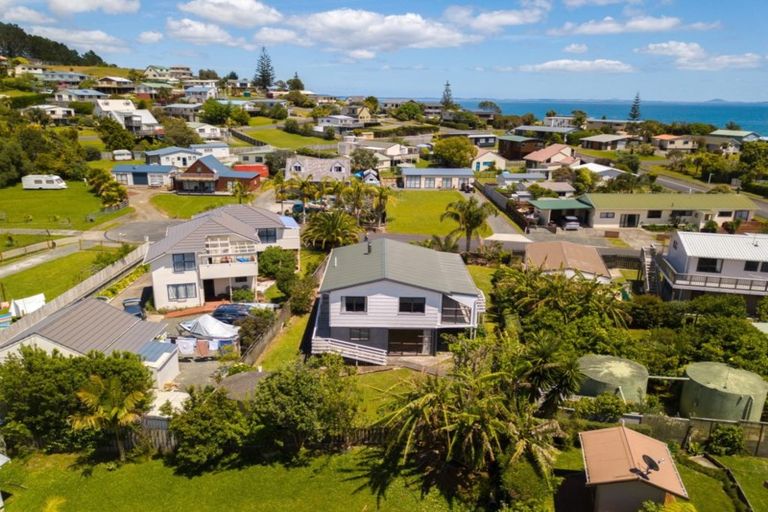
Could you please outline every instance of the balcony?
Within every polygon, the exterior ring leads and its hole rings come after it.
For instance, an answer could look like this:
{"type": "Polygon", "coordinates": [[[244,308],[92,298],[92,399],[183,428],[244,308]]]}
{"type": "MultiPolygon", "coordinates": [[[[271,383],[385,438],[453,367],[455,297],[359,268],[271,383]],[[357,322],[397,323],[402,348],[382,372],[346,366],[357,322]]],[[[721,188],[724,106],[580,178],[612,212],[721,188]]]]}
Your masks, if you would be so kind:
{"type": "Polygon", "coordinates": [[[768,293],[768,280],[746,278],[726,277],[719,274],[695,273],[678,273],[663,256],[658,256],[655,261],[662,276],[673,288],[680,289],[703,290],[714,290],[722,292],[732,291],[738,293],[760,295],[768,293]]]}
{"type": "Polygon", "coordinates": [[[485,311],[484,297],[480,291],[476,301],[471,306],[463,304],[445,295],[443,297],[440,318],[440,325],[446,327],[463,327],[476,326],[479,314],[485,311]]]}
{"type": "Polygon", "coordinates": [[[201,279],[209,279],[239,277],[250,276],[257,276],[258,272],[257,256],[253,255],[203,255],[200,259],[199,268],[199,272],[201,279]]]}

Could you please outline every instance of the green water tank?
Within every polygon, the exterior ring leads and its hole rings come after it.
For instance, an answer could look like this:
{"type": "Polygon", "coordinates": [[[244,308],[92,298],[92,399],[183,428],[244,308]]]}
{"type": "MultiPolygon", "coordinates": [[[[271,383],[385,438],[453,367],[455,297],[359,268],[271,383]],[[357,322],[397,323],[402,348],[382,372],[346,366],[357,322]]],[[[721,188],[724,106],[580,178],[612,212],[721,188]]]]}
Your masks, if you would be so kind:
{"type": "Polygon", "coordinates": [[[583,396],[595,396],[606,393],[622,395],[627,402],[642,403],[645,398],[648,380],[648,373],[646,368],[638,363],[627,359],[611,356],[590,354],[580,357],[578,361],[580,370],[584,377],[579,393],[583,396]]]}
{"type": "Polygon", "coordinates": [[[729,420],[759,421],[764,407],[768,385],[759,375],[748,371],[733,368],[723,363],[710,362],[691,363],[686,369],[686,376],[690,379],[684,383],[680,401],[680,414],[686,417],[696,417],[729,420]]]}

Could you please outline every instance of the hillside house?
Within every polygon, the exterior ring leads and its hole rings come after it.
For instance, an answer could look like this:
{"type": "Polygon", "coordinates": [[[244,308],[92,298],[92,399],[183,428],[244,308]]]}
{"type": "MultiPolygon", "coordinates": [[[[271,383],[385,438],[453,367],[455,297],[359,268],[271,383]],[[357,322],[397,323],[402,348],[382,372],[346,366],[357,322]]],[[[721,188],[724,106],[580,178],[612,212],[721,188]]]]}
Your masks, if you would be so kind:
{"type": "Polygon", "coordinates": [[[162,107],[166,114],[171,116],[180,118],[187,122],[193,122],[197,121],[199,113],[202,107],[202,104],[196,103],[174,103],[162,107]]]}
{"type": "Polygon", "coordinates": [[[33,105],[22,110],[25,111],[37,110],[46,114],[54,124],[66,124],[75,117],[75,111],[71,108],[54,105],[42,104],[40,105],[33,105]]]}
{"type": "Polygon", "coordinates": [[[661,151],[670,151],[674,150],[689,153],[695,151],[698,147],[698,143],[692,136],[686,135],[678,135],[663,134],[652,137],[652,144],[661,151]]]}
{"type": "Polygon", "coordinates": [[[194,131],[200,137],[205,140],[217,140],[222,138],[223,136],[222,128],[212,125],[204,123],[194,122],[187,122],[187,126],[194,131]]]}
{"type": "Polygon", "coordinates": [[[342,107],[341,114],[354,118],[358,122],[363,124],[371,122],[372,118],[371,112],[366,106],[360,105],[349,105],[342,107]]]}
{"type": "Polygon", "coordinates": [[[329,127],[333,129],[338,134],[343,134],[353,130],[363,127],[363,123],[355,118],[347,115],[330,115],[318,119],[318,124],[313,128],[317,132],[324,132],[325,129],[329,127]]]}
{"type": "Polygon", "coordinates": [[[545,174],[537,172],[519,173],[512,173],[505,171],[497,175],[496,180],[497,186],[500,188],[512,188],[517,189],[519,183],[528,182],[540,182],[545,180],[548,178],[545,174]]]}
{"type": "Polygon", "coordinates": [[[144,78],[151,81],[154,80],[167,81],[171,79],[171,75],[169,67],[150,65],[145,68],[143,74],[144,78]]]}
{"type": "Polygon", "coordinates": [[[212,156],[221,161],[225,161],[230,159],[230,148],[226,143],[220,142],[209,142],[201,144],[191,144],[189,148],[199,153],[203,156],[212,156]]]}
{"type": "Polygon", "coordinates": [[[580,276],[586,279],[595,280],[602,283],[611,283],[611,276],[609,270],[595,247],[564,241],[553,241],[551,242],[534,242],[525,245],[525,253],[524,264],[529,268],[539,269],[546,274],[562,274],[569,278],[580,276]]]}
{"type": "Polygon", "coordinates": [[[484,296],[474,283],[459,254],[440,252],[406,243],[384,238],[334,249],[331,253],[320,285],[317,311],[312,328],[311,352],[315,354],[327,352],[339,353],[348,359],[385,365],[391,355],[433,355],[443,343],[441,335],[476,329],[485,310],[484,296]]]}
{"type": "Polygon", "coordinates": [[[65,71],[46,71],[36,77],[37,79],[47,84],[55,84],[58,86],[76,86],[88,78],[88,75],[80,73],[65,71]]]}
{"type": "Polygon", "coordinates": [[[507,160],[491,149],[479,149],[471,164],[472,170],[477,172],[491,169],[502,170],[506,168],[507,164],[507,160]]]}
{"type": "MultiPolygon", "coordinates": [[[[572,127],[538,126],[540,125],[522,125],[513,129],[511,134],[528,137],[533,137],[545,140],[552,140],[552,138],[558,136],[562,141],[567,142],[567,138],[569,133],[576,131],[576,128],[572,127]]],[[[509,131],[506,135],[510,135],[509,131]]]]}
{"type": "Polygon", "coordinates": [[[249,192],[256,189],[260,186],[261,177],[259,173],[234,171],[211,155],[198,158],[184,171],[176,173],[173,178],[174,188],[178,193],[191,194],[231,194],[236,183],[241,183],[249,192]]]}
{"type": "Polygon", "coordinates": [[[215,99],[217,96],[217,92],[215,88],[206,87],[204,86],[193,86],[185,89],[184,94],[185,100],[191,103],[204,103],[210,99],[215,99]]]}
{"type": "Polygon", "coordinates": [[[591,117],[586,120],[586,130],[598,130],[609,129],[614,133],[626,133],[630,126],[642,123],[642,121],[635,121],[623,119],[607,119],[591,118],[591,117]]]}
{"type": "Polygon", "coordinates": [[[155,100],[164,93],[160,91],[166,91],[170,95],[172,90],[171,86],[165,83],[151,82],[144,82],[136,86],[135,94],[136,98],[143,99],[148,99],[155,100]]]}
{"type": "Polygon", "coordinates": [[[145,163],[148,165],[161,165],[174,167],[176,169],[184,169],[199,159],[203,155],[189,148],[171,147],[168,147],[157,150],[145,151],[145,163]]]}
{"type": "Polygon", "coordinates": [[[563,166],[568,166],[579,162],[572,147],[565,144],[553,144],[540,150],[531,153],[525,156],[524,159],[527,169],[540,169],[544,168],[551,169],[556,169],[563,166]]]}
{"type": "Polygon", "coordinates": [[[370,140],[352,136],[345,136],[342,141],[338,143],[338,150],[340,155],[345,156],[350,156],[357,149],[363,149],[374,152],[377,156],[378,162],[376,169],[380,170],[384,170],[404,164],[415,164],[419,159],[419,154],[417,148],[404,145],[400,143],[376,140],[370,140]]]}
{"type": "Polygon", "coordinates": [[[472,186],[475,178],[474,173],[471,168],[420,168],[404,167],[401,171],[404,189],[460,189],[472,186]]]}
{"type": "Polygon", "coordinates": [[[320,182],[326,179],[331,179],[337,181],[349,182],[352,176],[350,159],[346,157],[342,157],[326,159],[302,156],[287,158],[286,162],[285,175],[286,179],[296,178],[299,179],[310,179],[314,182],[320,182]]]}
{"type": "Polygon", "coordinates": [[[623,135],[603,134],[596,135],[582,138],[580,142],[581,148],[593,150],[610,151],[622,150],[626,147],[629,137],[623,135]]]}
{"type": "Polygon", "coordinates": [[[190,79],[194,77],[194,75],[189,67],[187,66],[174,65],[169,67],[169,74],[171,79],[180,80],[186,80],[190,79]]]}
{"type": "Polygon", "coordinates": [[[126,78],[113,76],[106,76],[98,79],[93,88],[97,90],[111,95],[127,94],[135,92],[135,84],[126,78]]]}
{"type": "Polygon", "coordinates": [[[54,101],[59,104],[67,104],[71,102],[87,102],[94,103],[100,99],[106,99],[107,95],[101,92],[91,89],[64,89],[54,93],[54,101]]]}
{"type": "Polygon", "coordinates": [[[172,184],[171,174],[175,168],[169,165],[124,164],[116,165],[112,168],[112,173],[116,181],[126,186],[136,186],[161,187],[170,188],[172,184]]]}
{"type": "Polygon", "coordinates": [[[733,154],[741,151],[741,145],[745,142],[751,142],[760,140],[760,135],[756,132],[741,130],[734,130],[718,129],[705,136],[704,140],[708,151],[722,151],[727,154],[733,154]]]}
{"type": "Polygon", "coordinates": [[[514,161],[521,160],[529,154],[544,148],[544,141],[535,138],[517,135],[506,135],[498,137],[498,153],[505,159],[514,161]]]}

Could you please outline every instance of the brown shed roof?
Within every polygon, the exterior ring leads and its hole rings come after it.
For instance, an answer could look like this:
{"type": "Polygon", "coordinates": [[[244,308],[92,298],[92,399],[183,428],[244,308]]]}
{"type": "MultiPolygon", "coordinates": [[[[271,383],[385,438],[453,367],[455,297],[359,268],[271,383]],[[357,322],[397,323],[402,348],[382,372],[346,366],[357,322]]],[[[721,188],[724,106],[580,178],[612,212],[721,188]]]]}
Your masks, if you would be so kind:
{"type": "Polygon", "coordinates": [[[610,273],[598,252],[594,247],[563,241],[555,241],[551,242],[534,242],[526,245],[525,263],[530,266],[540,268],[545,271],[574,270],[600,276],[610,277],[610,273]]]}
{"type": "Polygon", "coordinates": [[[665,443],[622,426],[579,433],[585,465],[587,486],[590,486],[637,480],[654,486],[681,497],[688,499],[688,495],[670,452],[665,443]],[[656,470],[648,466],[656,466],[656,470]]]}
{"type": "Polygon", "coordinates": [[[560,144],[556,143],[539,150],[533,152],[524,157],[525,160],[540,162],[546,162],[559,153],[562,153],[568,156],[572,155],[572,148],[565,144],[560,144]]]}

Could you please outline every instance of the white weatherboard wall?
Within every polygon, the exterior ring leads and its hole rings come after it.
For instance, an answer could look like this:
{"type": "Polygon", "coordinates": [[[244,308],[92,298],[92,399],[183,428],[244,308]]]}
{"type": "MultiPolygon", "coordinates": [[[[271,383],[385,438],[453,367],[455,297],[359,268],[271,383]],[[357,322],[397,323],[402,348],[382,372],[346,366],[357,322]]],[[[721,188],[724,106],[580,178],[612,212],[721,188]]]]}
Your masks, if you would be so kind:
{"type": "MultiPolygon", "coordinates": [[[[632,214],[639,215],[639,225],[662,224],[671,224],[673,210],[661,210],[661,217],[653,218],[648,218],[648,212],[654,209],[637,209],[631,210],[609,209],[604,208],[602,209],[595,209],[592,214],[592,218],[591,223],[594,228],[620,228],[621,215],[632,214]],[[600,218],[601,213],[614,213],[614,218],[600,218]]],[[[719,212],[706,210],[702,211],[693,210],[691,216],[679,217],[681,224],[692,224],[701,228],[709,219],[714,220],[719,225],[727,221],[734,221],[736,210],[729,210],[732,215],[726,216],[719,216],[719,212]]]]}
{"type": "Polygon", "coordinates": [[[330,327],[374,327],[407,329],[412,328],[435,328],[439,325],[442,305],[442,293],[384,280],[332,291],[329,293],[330,319],[330,327]],[[425,314],[407,313],[399,313],[399,297],[422,297],[426,299],[425,314]],[[347,296],[367,296],[366,312],[343,312],[343,299],[347,296]]]}
{"type": "Polygon", "coordinates": [[[32,335],[4,348],[0,352],[0,362],[5,361],[10,355],[18,355],[22,347],[35,347],[45,351],[49,354],[56,350],[65,356],[79,356],[80,354],[51,341],[48,339],[37,334],[32,335]]]}
{"type": "Polygon", "coordinates": [[[166,254],[151,264],[154,303],[155,309],[180,309],[199,306],[204,302],[202,283],[196,270],[192,270],[183,272],[173,272],[172,254],[166,254]],[[180,300],[175,300],[171,301],[168,296],[167,286],[173,284],[187,284],[194,283],[196,287],[196,297],[180,300]]]}
{"type": "Polygon", "coordinates": [[[162,389],[166,383],[173,381],[179,374],[180,370],[178,356],[178,350],[171,353],[166,353],[157,361],[153,363],[144,363],[151,370],[154,383],[156,388],[162,389]]]}

